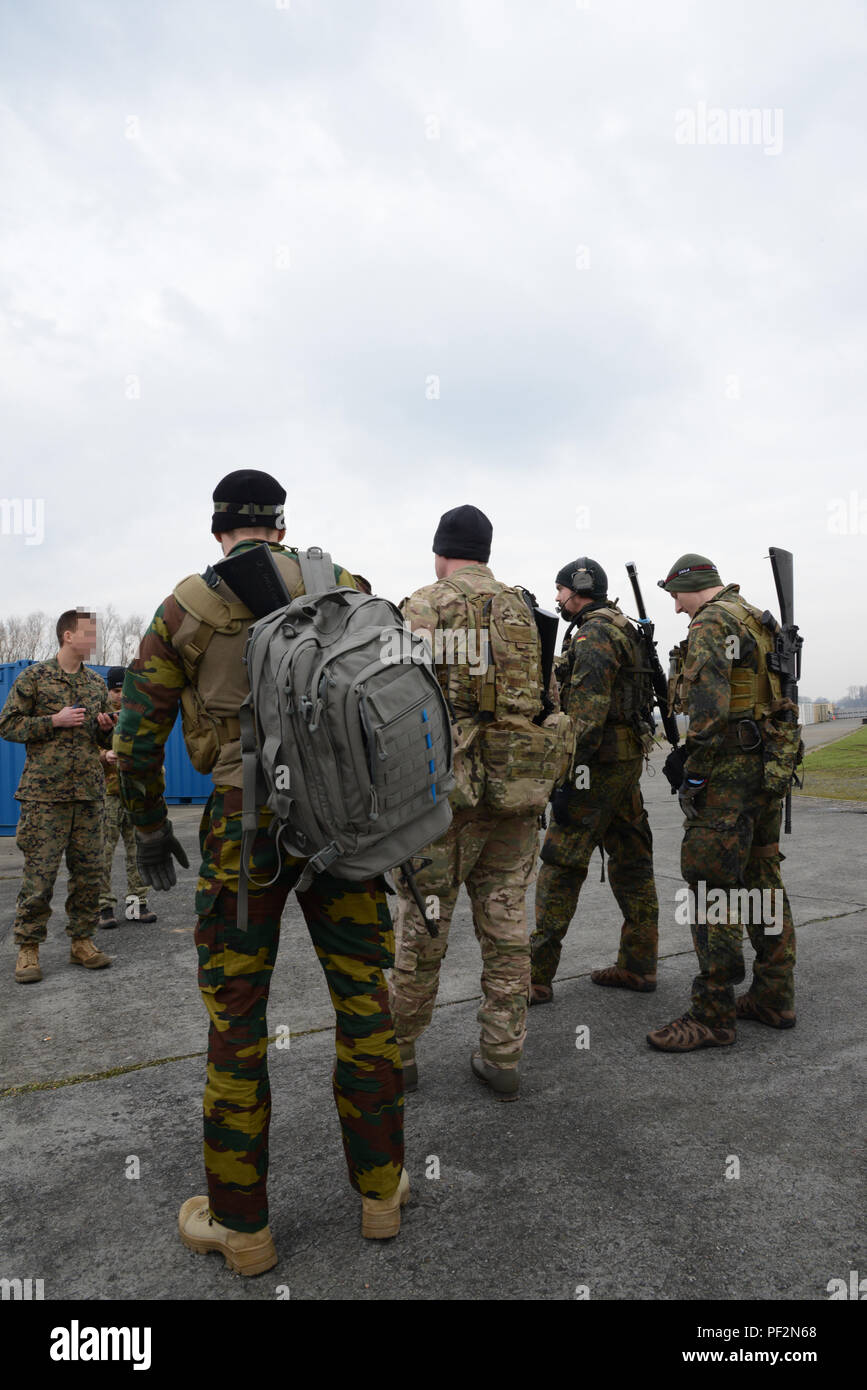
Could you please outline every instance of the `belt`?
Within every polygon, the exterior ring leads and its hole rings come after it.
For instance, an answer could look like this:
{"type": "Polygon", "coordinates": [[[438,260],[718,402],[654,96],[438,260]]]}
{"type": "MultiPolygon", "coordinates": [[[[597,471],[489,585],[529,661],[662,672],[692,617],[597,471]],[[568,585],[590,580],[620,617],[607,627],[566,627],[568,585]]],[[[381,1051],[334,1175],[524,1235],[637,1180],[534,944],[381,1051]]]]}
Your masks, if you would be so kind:
{"type": "Polygon", "coordinates": [[[744,752],[758,752],[762,748],[763,742],[761,731],[756,721],[750,718],[731,721],[726,730],[724,737],[725,746],[732,747],[744,752]]]}

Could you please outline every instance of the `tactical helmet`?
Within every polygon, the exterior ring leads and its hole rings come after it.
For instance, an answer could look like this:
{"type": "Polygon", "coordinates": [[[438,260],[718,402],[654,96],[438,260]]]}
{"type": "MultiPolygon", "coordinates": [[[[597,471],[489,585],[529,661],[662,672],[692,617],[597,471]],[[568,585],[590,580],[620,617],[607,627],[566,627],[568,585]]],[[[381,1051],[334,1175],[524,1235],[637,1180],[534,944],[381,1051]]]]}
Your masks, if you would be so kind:
{"type": "Polygon", "coordinates": [[[580,596],[595,599],[606,598],[608,586],[606,573],[599,563],[585,556],[566,564],[556,575],[555,582],[557,586],[571,589],[580,596]]]}

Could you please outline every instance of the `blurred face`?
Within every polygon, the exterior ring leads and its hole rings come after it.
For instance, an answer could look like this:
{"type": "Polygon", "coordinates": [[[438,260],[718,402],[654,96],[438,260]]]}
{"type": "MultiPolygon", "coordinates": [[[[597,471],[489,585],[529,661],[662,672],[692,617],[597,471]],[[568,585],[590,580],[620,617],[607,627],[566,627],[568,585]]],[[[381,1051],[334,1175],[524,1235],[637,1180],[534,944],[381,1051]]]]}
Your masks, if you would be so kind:
{"type": "Polygon", "coordinates": [[[81,617],[74,632],[68,632],[64,634],[64,646],[82,661],[88,661],[93,655],[96,648],[97,639],[96,620],[85,617],[81,617]]]}

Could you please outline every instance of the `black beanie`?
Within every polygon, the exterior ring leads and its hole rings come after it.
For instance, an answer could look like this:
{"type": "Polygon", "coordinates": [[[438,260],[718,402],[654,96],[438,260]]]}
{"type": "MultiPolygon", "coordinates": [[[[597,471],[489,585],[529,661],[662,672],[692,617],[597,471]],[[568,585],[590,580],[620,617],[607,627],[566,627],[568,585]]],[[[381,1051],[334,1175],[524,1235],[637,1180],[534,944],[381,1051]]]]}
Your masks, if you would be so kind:
{"type": "Polygon", "coordinates": [[[126,672],[126,668],[121,666],[112,666],[108,671],[105,678],[105,682],[109,691],[122,688],[126,672]]]}
{"type": "Polygon", "coordinates": [[[214,535],[241,528],[262,527],[279,530],[285,529],[284,505],[286,498],[286,491],[277,480],[267,473],[258,470],[244,469],[229,474],[219,482],[213,493],[214,511],[211,530],[214,535]]]}
{"type": "Polygon", "coordinates": [[[433,540],[433,553],[446,558],[459,558],[478,561],[486,564],[490,556],[492,536],[492,524],[485,514],[472,505],[464,505],[443,513],[433,540]]]}

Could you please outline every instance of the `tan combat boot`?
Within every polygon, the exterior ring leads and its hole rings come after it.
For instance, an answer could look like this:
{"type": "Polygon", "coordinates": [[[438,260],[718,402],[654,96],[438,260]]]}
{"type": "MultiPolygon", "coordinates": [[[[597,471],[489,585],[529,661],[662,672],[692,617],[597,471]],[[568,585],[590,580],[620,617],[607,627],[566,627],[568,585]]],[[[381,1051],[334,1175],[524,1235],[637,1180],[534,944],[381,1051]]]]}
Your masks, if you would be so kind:
{"type": "Polygon", "coordinates": [[[657,980],[656,973],[645,975],[637,974],[615,965],[604,969],[591,971],[591,981],[595,984],[603,986],[624,988],[640,992],[654,992],[657,987],[657,980]]]}
{"type": "Polygon", "coordinates": [[[399,1186],[391,1197],[382,1200],[362,1195],[362,1235],[367,1238],[382,1239],[394,1237],[399,1233],[401,1222],[401,1207],[407,1203],[410,1193],[409,1177],[405,1167],[401,1173],[399,1186]]]}
{"type": "Polygon", "coordinates": [[[39,964],[39,948],[37,944],[24,944],[19,949],[15,972],[15,978],[18,983],[38,982],[42,980],[42,973],[39,964]]]}
{"type": "Polygon", "coordinates": [[[490,1063],[482,1058],[480,1052],[474,1052],[471,1057],[471,1069],[476,1076],[493,1090],[499,1100],[506,1101],[514,1101],[518,1099],[520,1081],[518,1067],[501,1067],[490,1063]]]}
{"type": "Polygon", "coordinates": [[[223,1254],[229,1267],[236,1273],[247,1276],[258,1275],[273,1267],[279,1258],[268,1225],[254,1233],[239,1232],[229,1229],[210,1217],[208,1196],[188,1198],[179,1211],[178,1225],[181,1241],[189,1249],[197,1253],[216,1251],[223,1254]]]}
{"type": "Polygon", "coordinates": [[[107,955],[96,948],[90,937],[71,939],[70,963],[77,963],[88,969],[100,969],[111,965],[114,958],[107,955]]]}

